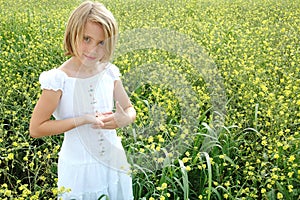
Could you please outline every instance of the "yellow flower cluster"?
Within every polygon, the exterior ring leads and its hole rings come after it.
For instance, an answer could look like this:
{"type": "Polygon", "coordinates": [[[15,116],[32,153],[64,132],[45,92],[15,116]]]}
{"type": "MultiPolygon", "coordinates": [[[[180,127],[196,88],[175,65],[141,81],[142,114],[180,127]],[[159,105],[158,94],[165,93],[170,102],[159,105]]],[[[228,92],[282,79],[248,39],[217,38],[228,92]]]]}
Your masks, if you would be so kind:
{"type": "MultiPolygon", "coordinates": [[[[130,161],[134,161],[134,188],[138,199],[213,199],[217,198],[232,199],[293,199],[299,197],[300,173],[300,158],[299,154],[300,142],[300,70],[299,65],[300,5],[299,1],[255,0],[251,1],[235,0],[230,1],[222,0],[151,1],[145,0],[136,1],[118,0],[114,1],[105,0],[101,1],[113,12],[120,26],[120,39],[113,62],[119,67],[123,75],[124,84],[137,111],[137,119],[135,124],[118,131],[123,140],[130,161]],[[127,33],[131,33],[130,38],[123,38],[127,33]],[[201,57],[199,51],[207,56],[201,57]],[[158,35],[153,29],[160,30],[158,35]],[[216,124],[221,125],[219,130],[216,124]]],[[[57,176],[56,162],[63,136],[50,137],[37,140],[29,138],[28,125],[32,110],[40,93],[38,77],[41,72],[59,66],[66,58],[62,49],[63,34],[70,11],[82,1],[63,0],[54,2],[49,0],[33,1],[10,1],[0,0],[0,92],[1,96],[0,103],[0,196],[7,199],[54,199],[64,188],[56,189],[57,176]]]]}

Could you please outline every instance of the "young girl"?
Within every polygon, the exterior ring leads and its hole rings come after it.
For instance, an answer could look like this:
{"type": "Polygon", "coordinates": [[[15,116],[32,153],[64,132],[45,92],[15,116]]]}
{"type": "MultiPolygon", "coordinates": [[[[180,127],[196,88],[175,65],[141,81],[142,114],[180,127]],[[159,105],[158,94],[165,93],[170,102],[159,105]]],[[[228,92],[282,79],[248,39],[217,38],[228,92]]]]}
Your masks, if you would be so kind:
{"type": "Polygon", "coordinates": [[[118,31],[117,24],[111,12],[106,9],[101,3],[86,1],[73,11],[68,21],[65,34],[64,45],[67,55],[72,56],[59,67],[42,73],[39,79],[42,89],[42,93],[34,109],[30,123],[30,135],[36,138],[64,133],[64,139],[58,159],[58,186],[71,190],[59,196],[63,199],[97,199],[104,194],[112,200],[126,200],[133,199],[132,186],[129,167],[120,139],[116,134],[115,128],[127,126],[135,120],[136,113],[124,89],[119,77],[120,73],[117,67],[109,62],[114,52],[118,31]],[[50,119],[52,114],[56,120],[50,119]],[[113,113],[114,101],[116,107],[113,113]]]}

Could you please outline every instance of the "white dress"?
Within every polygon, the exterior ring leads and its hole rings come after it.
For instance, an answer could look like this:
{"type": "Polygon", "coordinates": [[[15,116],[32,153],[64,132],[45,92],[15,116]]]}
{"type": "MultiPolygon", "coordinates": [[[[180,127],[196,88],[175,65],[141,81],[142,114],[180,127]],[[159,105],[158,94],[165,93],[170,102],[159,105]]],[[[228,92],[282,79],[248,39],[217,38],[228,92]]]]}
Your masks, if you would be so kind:
{"type": "MultiPolygon", "coordinates": [[[[83,125],[64,133],[64,140],[59,154],[58,165],[58,188],[62,187],[72,190],[58,196],[65,200],[73,199],[80,200],[95,200],[103,195],[107,195],[110,200],[133,200],[132,181],[130,174],[130,168],[120,139],[117,135],[115,130],[94,129],[89,125],[83,125]]],[[[57,120],[64,119],[90,113],[112,111],[114,105],[113,96],[114,81],[119,79],[120,73],[118,68],[110,62],[103,71],[91,77],[85,79],[70,77],[60,69],[53,69],[42,73],[39,80],[41,84],[41,89],[56,90],[62,90],[62,96],[58,106],[53,115],[57,120]]]]}

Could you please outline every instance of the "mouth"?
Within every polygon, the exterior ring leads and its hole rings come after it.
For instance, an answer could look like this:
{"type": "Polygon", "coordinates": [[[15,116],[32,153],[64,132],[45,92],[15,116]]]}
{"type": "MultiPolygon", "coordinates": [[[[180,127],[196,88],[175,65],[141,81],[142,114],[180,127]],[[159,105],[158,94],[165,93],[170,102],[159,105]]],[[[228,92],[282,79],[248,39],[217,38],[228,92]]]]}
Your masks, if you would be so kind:
{"type": "Polygon", "coordinates": [[[84,55],[85,58],[89,60],[96,60],[98,58],[93,56],[88,55],[84,55]]]}

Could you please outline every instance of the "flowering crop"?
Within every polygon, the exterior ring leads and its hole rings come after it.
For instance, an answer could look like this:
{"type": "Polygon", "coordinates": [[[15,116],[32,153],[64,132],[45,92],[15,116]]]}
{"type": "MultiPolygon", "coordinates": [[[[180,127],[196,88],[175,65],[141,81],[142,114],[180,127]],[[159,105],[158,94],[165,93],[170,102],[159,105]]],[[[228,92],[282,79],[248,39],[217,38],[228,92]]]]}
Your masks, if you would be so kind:
{"type": "MultiPolygon", "coordinates": [[[[135,199],[296,199],[300,197],[300,133],[300,37],[300,1],[255,0],[251,1],[233,0],[234,1],[216,0],[156,1],[152,0],[130,1],[119,0],[113,1],[104,0],[103,2],[114,14],[120,26],[120,41],[113,61],[120,69],[124,78],[124,83],[138,113],[136,123],[128,127],[118,130],[133,166],[133,179],[135,199]],[[200,56],[194,52],[199,46],[214,63],[213,68],[195,66],[200,56]],[[221,118],[215,118],[215,108],[223,105],[226,109],[218,110],[221,118]],[[160,34],[155,35],[153,30],[160,30],[160,34]],[[208,79],[219,76],[216,80],[208,79]],[[218,125],[217,120],[223,121],[218,125]],[[218,95],[219,90],[223,96],[218,95]]],[[[41,139],[33,139],[29,137],[28,126],[31,113],[41,91],[38,82],[39,75],[42,71],[57,67],[66,59],[62,47],[65,24],[70,13],[81,1],[62,0],[22,1],[9,1],[0,0],[0,95],[0,198],[5,199],[55,199],[57,194],[69,189],[56,187],[57,175],[56,162],[63,136],[48,137],[41,139]]]]}

